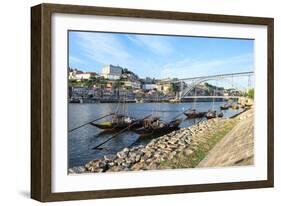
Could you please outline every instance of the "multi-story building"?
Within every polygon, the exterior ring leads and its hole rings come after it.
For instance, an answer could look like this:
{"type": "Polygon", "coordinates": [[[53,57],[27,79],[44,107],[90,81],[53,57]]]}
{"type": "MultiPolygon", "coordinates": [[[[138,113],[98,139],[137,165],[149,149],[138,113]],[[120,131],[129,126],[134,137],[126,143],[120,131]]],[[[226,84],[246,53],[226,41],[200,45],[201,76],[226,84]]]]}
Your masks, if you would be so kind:
{"type": "Polygon", "coordinates": [[[72,87],[72,91],[71,92],[73,97],[76,97],[81,96],[79,97],[83,96],[86,96],[88,94],[88,90],[90,89],[83,87],[72,87]]]}
{"type": "Polygon", "coordinates": [[[98,76],[97,75],[97,73],[93,72],[84,72],[76,69],[72,70],[74,69],[70,69],[69,74],[69,79],[72,80],[77,80],[79,81],[87,79],[87,80],[91,78],[92,77],[98,76]]]}
{"type": "Polygon", "coordinates": [[[171,83],[167,82],[158,82],[157,85],[157,90],[163,92],[165,94],[169,93],[171,91],[172,85],[171,83]]]}
{"type": "Polygon", "coordinates": [[[120,76],[121,78],[123,68],[119,66],[110,65],[106,65],[106,66],[102,68],[101,76],[102,76],[107,79],[114,80],[120,79],[120,76]]]}
{"type": "Polygon", "coordinates": [[[148,83],[142,85],[142,87],[143,90],[150,90],[157,89],[157,85],[155,84],[146,84],[148,83]]]}
{"type": "Polygon", "coordinates": [[[140,89],[141,87],[141,83],[138,81],[133,81],[127,80],[129,81],[125,81],[124,84],[125,87],[131,87],[133,89],[140,89]]]}

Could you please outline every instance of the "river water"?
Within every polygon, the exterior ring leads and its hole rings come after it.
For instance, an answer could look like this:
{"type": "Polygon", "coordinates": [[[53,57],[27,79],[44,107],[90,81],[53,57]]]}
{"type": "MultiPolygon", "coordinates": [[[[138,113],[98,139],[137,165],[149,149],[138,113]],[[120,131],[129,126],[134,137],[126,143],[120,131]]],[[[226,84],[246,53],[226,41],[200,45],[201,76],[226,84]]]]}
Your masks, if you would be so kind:
{"type": "MultiPolygon", "coordinates": [[[[127,147],[147,144],[151,139],[156,137],[140,138],[138,135],[131,131],[124,132],[101,146],[104,149],[98,150],[93,148],[106,140],[113,135],[109,133],[102,133],[102,130],[90,125],[87,125],[68,134],[68,166],[71,167],[83,165],[90,161],[90,160],[102,158],[104,155],[113,154],[121,150],[125,147],[127,147]]],[[[152,113],[154,115],[160,116],[164,120],[169,121],[182,112],[190,108],[195,108],[199,111],[206,111],[210,109],[215,109],[218,113],[220,110],[220,105],[224,104],[221,102],[198,102],[195,104],[190,102],[188,103],[131,103],[125,105],[125,111],[127,111],[130,116],[137,118],[142,118],[152,113]]],[[[69,104],[68,126],[69,130],[90,121],[107,114],[111,112],[115,112],[118,104],[114,103],[99,103],[95,104],[69,104]]],[[[192,125],[199,121],[199,119],[186,120],[185,115],[178,117],[184,119],[179,127],[187,127],[192,125]]],[[[224,118],[231,117],[242,110],[234,110],[230,109],[223,111],[224,115],[224,118]]]]}

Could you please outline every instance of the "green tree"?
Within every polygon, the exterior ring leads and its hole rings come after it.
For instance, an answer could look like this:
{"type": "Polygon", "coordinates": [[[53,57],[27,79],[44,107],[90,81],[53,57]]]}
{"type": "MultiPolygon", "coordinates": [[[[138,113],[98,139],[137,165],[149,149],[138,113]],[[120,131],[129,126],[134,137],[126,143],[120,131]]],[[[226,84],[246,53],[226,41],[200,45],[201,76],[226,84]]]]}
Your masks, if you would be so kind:
{"type": "Polygon", "coordinates": [[[252,98],[250,99],[254,99],[254,88],[250,88],[252,89],[249,89],[247,93],[247,97],[252,98]]]}
{"type": "Polygon", "coordinates": [[[77,85],[77,81],[75,80],[69,80],[69,86],[72,87],[76,87],[77,85]]]}

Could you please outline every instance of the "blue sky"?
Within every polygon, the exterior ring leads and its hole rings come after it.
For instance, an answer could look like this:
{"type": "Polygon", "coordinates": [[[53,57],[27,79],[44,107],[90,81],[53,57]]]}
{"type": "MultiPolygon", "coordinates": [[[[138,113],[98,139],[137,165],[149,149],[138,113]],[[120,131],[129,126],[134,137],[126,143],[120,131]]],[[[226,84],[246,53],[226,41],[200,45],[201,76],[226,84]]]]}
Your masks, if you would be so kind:
{"type": "Polygon", "coordinates": [[[103,66],[108,64],[119,65],[127,68],[134,72],[141,77],[151,77],[160,78],[173,77],[180,78],[207,75],[248,71],[254,71],[254,40],[233,39],[213,38],[168,36],[150,35],[129,34],[94,32],[81,32],[71,31],[69,34],[69,66],[72,68],[77,68],[84,71],[92,71],[100,73],[103,66]]]}

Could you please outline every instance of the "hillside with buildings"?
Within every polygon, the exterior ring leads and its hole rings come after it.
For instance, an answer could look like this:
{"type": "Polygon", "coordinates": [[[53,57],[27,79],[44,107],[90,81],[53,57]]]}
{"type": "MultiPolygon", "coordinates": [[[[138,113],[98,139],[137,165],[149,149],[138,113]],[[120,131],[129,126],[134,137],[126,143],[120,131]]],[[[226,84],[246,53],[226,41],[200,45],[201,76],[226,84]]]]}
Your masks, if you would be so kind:
{"type": "MultiPolygon", "coordinates": [[[[185,82],[181,82],[176,78],[157,79],[149,77],[141,78],[132,71],[126,68],[109,64],[103,67],[100,73],[92,72],[84,72],[78,69],[69,68],[69,98],[70,102],[78,102],[78,99],[88,102],[117,102],[122,100],[132,102],[162,102],[169,101],[176,98],[179,94],[181,90],[187,86],[185,82]]],[[[218,96],[231,95],[236,91],[231,89],[226,90],[222,87],[217,87],[207,83],[203,83],[198,85],[191,91],[186,96],[210,96],[214,95],[218,96]]]]}

